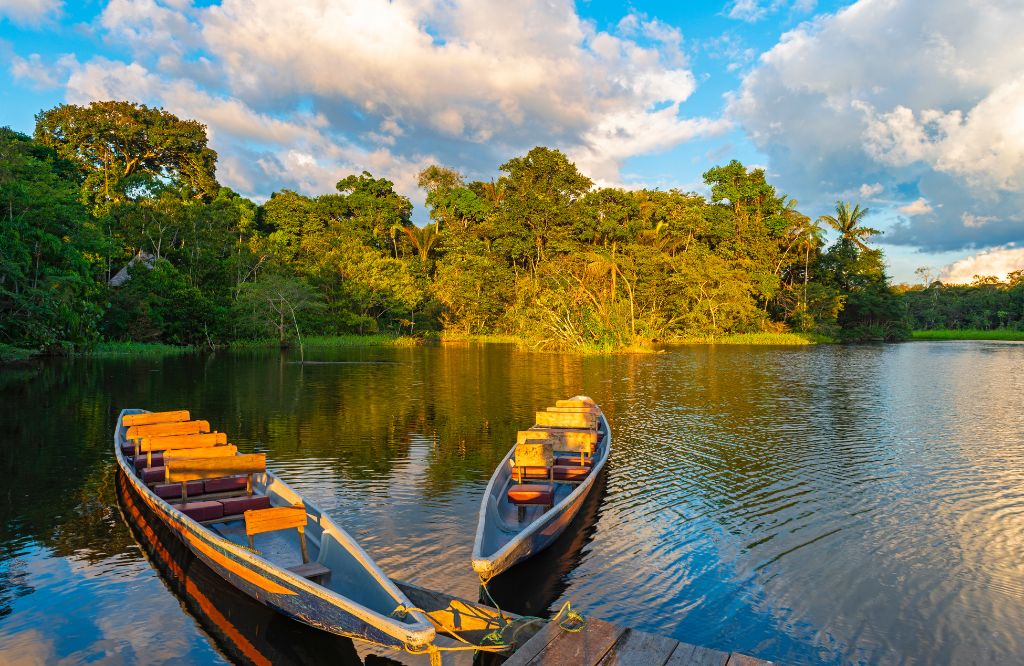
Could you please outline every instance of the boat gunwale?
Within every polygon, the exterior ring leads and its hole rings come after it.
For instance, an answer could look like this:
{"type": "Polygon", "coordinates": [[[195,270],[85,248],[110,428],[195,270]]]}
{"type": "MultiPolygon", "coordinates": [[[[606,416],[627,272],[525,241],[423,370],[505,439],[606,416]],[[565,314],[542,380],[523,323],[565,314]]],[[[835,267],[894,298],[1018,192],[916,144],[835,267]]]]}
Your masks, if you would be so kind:
{"type": "MultiPolygon", "coordinates": [[[[589,475],[571,492],[536,519],[489,556],[483,556],[481,550],[487,523],[487,509],[490,498],[495,496],[494,486],[499,477],[503,477],[503,473],[515,451],[514,444],[492,475],[486,487],[479,511],[477,528],[472,556],[473,569],[477,571],[477,563],[489,563],[489,571],[494,571],[497,565],[502,563],[513,550],[563,512],[570,502],[589,492],[595,480],[603,469],[611,453],[611,432],[610,425],[602,410],[598,415],[604,426],[604,445],[601,449],[601,457],[594,462],[589,475]]],[[[502,567],[490,576],[498,575],[510,567],[502,567]]]]}
{"type": "MultiPolygon", "coordinates": [[[[276,564],[217,534],[207,526],[194,520],[173,507],[168,501],[160,497],[138,478],[121,449],[121,444],[125,441],[122,420],[126,414],[147,413],[148,410],[123,409],[119,415],[115,429],[114,446],[118,463],[137,493],[166,515],[167,519],[175,521],[205,543],[223,550],[259,575],[272,575],[302,592],[325,601],[390,636],[401,643],[415,646],[431,644],[436,634],[435,626],[425,614],[417,610],[406,611],[417,621],[408,625],[391,616],[384,615],[328,588],[317,584],[276,564]]],[[[301,499],[305,507],[314,509],[319,517],[321,533],[326,529],[324,522],[335,530],[339,546],[347,550],[396,603],[396,607],[411,609],[413,605],[351,535],[333,521],[329,515],[267,469],[264,473],[267,478],[266,489],[275,481],[301,499]]],[[[303,622],[319,628],[326,628],[319,624],[303,622]]]]}

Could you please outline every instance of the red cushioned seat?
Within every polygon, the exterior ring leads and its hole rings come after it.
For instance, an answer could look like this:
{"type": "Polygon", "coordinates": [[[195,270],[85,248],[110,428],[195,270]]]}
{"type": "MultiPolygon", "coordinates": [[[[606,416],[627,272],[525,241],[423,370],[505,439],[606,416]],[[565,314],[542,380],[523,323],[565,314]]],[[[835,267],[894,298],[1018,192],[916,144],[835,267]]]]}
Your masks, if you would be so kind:
{"type": "Polygon", "coordinates": [[[155,466],[153,467],[141,469],[140,476],[145,483],[160,483],[165,481],[165,466],[155,466]]]}
{"type": "Polygon", "coordinates": [[[242,497],[228,498],[219,500],[223,507],[223,512],[224,516],[241,514],[248,510],[254,510],[270,508],[269,496],[244,496],[242,497]]]}
{"type": "Polygon", "coordinates": [[[578,465],[566,466],[555,465],[554,470],[554,479],[566,481],[581,481],[590,473],[591,468],[586,466],[582,466],[578,465]]]}
{"type": "MultiPolygon", "coordinates": [[[[181,483],[174,483],[172,484],[157,484],[152,488],[156,495],[166,500],[181,498],[181,483]]],[[[204,493],[203,481],[191,481],[187,483],[187,493],[190,498],[204,493]]]]}
{"type": "Polygon", "coordinates": [[[194,520],[199,521],[204,521],[211,520],[223,517],[224,513],[223,507],[219,501],[198,501],[172,505],[175,508],[194,520]]]}
{"type": "Polygon", "coordinates": [[[515,504],[532,504],[549,505],[553,503],[553,490],[550,485],[534,484],[518,484],[510,487],[507,494],[509,501],[515,504]]]}
{"type": "Polygon", "coordinates": [[[205,480],[205,493],[211,493],[230,492],[238,490],[245,490],[247,483],[247,476],[235,476],[231,477],[224,477],[205,480]]]}
{"type": "MultiPolygon", "coordinates": [[[[576,465],[557,465],[553,467],[553,480],[572,481],[581,480],[587,476],[591,469],[589,466],[581,466],[577,463],[576,465]]],[[[540,480],[549,478],[548,469],[543,467],[525,467],[516,469],[513,477],[521,471],[523,479],[540,480]]]]}
{"type": "MultiPolygon", "coordinates": [[[[147,467],[147,458],[145,454],[141,454],[133,459],[133,463],[136,469],[139,470],[147,467]]],[[[163,453],[154,453],[152,456],[152,462],[150,466],[160,466],[164,465],[163,453]]]]}
{"type": "Polygon", "coordinates": [[[581,466],[581,459],[578,454],[574,455],[563,454],[555,456],[555,466],[568,466],[573,465],[578,466],[591,467],[593,463],[592,459],[588,457],[583,459],[583,463],[581,466]]]}

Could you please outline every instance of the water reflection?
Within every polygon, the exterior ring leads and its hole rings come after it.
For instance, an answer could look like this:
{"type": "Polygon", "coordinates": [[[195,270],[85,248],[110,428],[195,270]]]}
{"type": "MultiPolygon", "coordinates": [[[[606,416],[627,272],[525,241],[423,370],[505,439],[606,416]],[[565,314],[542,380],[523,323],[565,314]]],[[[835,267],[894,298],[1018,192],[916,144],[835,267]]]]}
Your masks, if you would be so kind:
{"type": "Polygon", "coordinates": [[[227,432],[242,451],[266,451],[273,470],[342,523],[392,576],[471,599],[480,592],[469,563],[480,497],[492,471],[539,406],[582,391],[598,400],[613,425],[614,443],[603,502],[594,504],[590,528],[571,534],[540,558],[494,583],[501,605],[530,614],[554,611],[566,601],[595,616],[704,645],[797,663],[1017,661],[1024,644],[1024,345],[989,343],[919,344],[801,349],[682,347],[660,355],[585,358],[525,353],[499,346],[335,350],[308,354],[304,365],[288,354],[240,353],[139,360],[75,360],[0,370],[0,547],[0,662],[19,654],[45,661],[222,661],[220,653],[155,574],[118,513],[109,438],[117,412],[124,406],[170,409],[187,406],[227,432]]]}

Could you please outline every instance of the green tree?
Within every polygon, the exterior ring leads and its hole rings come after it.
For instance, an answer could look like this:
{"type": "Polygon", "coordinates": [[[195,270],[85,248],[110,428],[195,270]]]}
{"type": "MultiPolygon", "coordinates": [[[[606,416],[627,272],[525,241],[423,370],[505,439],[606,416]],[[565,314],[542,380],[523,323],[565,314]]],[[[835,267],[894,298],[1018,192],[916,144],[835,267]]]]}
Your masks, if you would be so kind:
{"type": "Polygon", "coordinates": [[[100,245],[97,234],[89,224],[87,212],[77,199],[78,186],[73,169],[53,151],[10,129],[0,127],[0,286],[0,342],[34,348],[53,348],[65,343],[84,343],[94,338],[100,313],[96,258],[100,245]]]}
{"type": "Polygon", "coordinates": [[[216,152],[207,147],[206,127],[195,120],[182,120],[162,109],[129,102],[101,101],[84,106],[64,104],[37,114],[35,136],[40,143],[55,149],[60,156],[75,163],[83,175],[82,189],[83,201],[101,210],[108,204],[142,196],[169,183],[188,198],[212,199],[219,189],[215,177],[216,152]]]}

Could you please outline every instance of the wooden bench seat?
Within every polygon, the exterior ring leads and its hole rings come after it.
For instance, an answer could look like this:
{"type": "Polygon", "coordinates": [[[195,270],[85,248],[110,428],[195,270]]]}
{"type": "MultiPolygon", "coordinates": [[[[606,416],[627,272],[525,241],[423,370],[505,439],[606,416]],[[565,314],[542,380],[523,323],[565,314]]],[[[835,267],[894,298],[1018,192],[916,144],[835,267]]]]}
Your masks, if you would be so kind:
{"type": "Polygon", "coordinates": [[[290,567],[286,567],[287,570],[308,579],[315,579],[331,573],[331,570],[318,562],[310,562],[290,567]]]}

